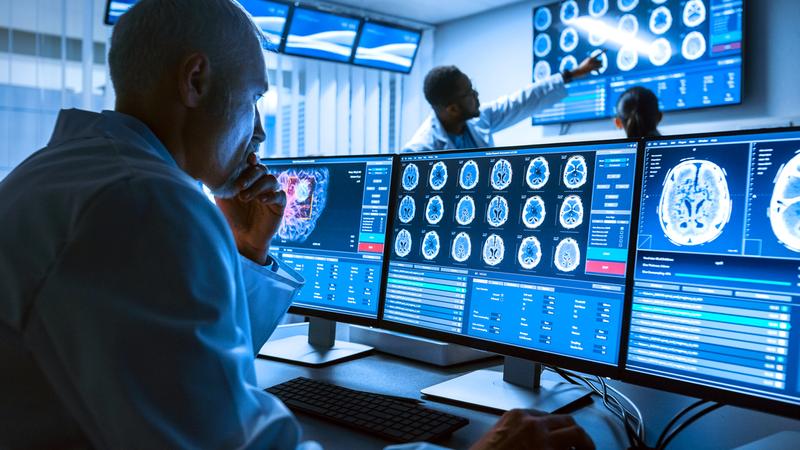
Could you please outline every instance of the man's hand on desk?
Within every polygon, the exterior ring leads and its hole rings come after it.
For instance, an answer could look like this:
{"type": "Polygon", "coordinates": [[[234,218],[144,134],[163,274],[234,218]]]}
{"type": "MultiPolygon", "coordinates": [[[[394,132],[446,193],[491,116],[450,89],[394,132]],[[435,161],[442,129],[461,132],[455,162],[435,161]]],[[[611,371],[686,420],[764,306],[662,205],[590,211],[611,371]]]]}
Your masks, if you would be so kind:
{"type": "Polygon", "coordinates": [[[512,410],[503,415],[493,428],[479,441],[470,450],[526,450],[593,450],[595,447],[592,440],[580,426],[576,424],[572,417],[567,415],[557,415],[533,416],[522,410],[512,410]]]}

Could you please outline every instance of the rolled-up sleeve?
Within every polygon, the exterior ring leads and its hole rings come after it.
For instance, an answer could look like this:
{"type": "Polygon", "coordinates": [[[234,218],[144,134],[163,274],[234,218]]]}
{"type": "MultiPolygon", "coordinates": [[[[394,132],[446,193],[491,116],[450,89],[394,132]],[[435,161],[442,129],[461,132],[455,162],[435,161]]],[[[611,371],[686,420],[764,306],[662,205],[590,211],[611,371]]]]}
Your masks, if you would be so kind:
{"type": "MultiPolygon", "coordinates": [[[[251,292],[268,304],[268,295],[255,291],[278,289],[271,283],[245,286],[243,269],[224,220],[198,192],[179,184],[123,181],[99,194],[83,211],[76,211],[72,232],[35,298],[24,328],[26,344],[62,402],[78,422],[96,448],[296,448],[301,431],[295,419],[280,401],[259,389],[255,383],[252,339],[247,294],[251,292]]],[[[284,288],[270,315],[285,307],[293,288],[284,288]]]]}
{"type": "Polygon", "coordinates": [[[551,106],[562,99],[566,97],[567,93],[562,74],[556,74],[544,80],[529,85],[525,88],[510,95],[502,97],[482,108],[480,118],[484,126],[493,132],[496,132],[516,124],[544,108],[551,106]]]}

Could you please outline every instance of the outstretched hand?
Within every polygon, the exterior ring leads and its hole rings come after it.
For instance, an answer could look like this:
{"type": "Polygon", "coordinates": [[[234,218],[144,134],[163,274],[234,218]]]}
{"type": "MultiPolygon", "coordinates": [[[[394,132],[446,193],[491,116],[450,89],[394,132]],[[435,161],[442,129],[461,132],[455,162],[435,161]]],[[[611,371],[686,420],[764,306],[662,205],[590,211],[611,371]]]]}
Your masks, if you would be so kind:
{"type": "Polygon", "coordinates": [[[266,264],[269,250],[269,243],[280,225],[286,204],[286,193],[280,190],[280,186],[276,178],[268,173],[266,166],[259,163],[255,153],[251,153],[247,160],[249,167],[245,169],[236,181],[236,185],[239,190],[238,194],[231,198],[216,198],[216,203],[226,218],[232,231],[240,254],[257,263],[262,265],[266,264]]]}
{"type": "Polygon", "coordinates": [[[556,415],[534,416],[522,410],[511,410],[503,415],[492,429],[471,448],[471,450],[573,450],[594,450],[595,446],[590,438],[582,428],[576,424],[573,418],[567,415],[556,415]]]}
{"type": "Polygon", "coordinates": [[[578,78],[586,75],[602,67],[602,63],[598,56],[592,56],[585,58],[577,68],[571,71],[573,78],[578,78]]]}

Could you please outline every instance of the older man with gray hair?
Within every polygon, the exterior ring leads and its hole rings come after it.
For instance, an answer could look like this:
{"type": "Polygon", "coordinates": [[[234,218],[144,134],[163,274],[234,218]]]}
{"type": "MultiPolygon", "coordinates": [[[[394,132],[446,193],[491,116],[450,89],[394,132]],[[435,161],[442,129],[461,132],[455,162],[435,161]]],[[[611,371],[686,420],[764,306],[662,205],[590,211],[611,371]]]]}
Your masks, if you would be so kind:
{"type": "MultiPolygon", "coordinates": [[[[256,159],[255,146],[265,139],[256,103],[269,86],[260,32],[245,11],[232,0],[142,0],[121,17],[113,33],[109,61],[117,102],[114,112],[61,111],[49,144],[29,158],[0,183],[0,283],[5,293],[0,309],[0,448],[301,448],[299,425],[283,403],[256,386],[254,354],[273,331],[303,279],[269,254],[269,243],[280,222],[286,200],[276,181],[256,159]],[[197,181],[207,185],[217,197],[216,206],[206,199],[197,181]]],[[[591,448],[591,441],[569,417],[534,418],[518,411],[503,418],[477,448],[517,448],[538,443],[553,448],[591,448]]]]}

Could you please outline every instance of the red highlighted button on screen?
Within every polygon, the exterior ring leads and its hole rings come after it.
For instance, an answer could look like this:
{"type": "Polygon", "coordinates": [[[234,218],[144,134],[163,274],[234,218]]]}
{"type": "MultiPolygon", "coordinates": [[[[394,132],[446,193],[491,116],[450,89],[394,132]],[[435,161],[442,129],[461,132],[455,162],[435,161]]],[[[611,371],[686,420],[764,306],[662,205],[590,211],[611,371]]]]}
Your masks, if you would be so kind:
{"type": "Polygon", "coordinates": [[[358,246],[358,252],[379,253],[383,253],[384,248],[384,244],[360,242],[358,246]]]}
{"type": "Polygon", "coordinates": [[[595,273],[624,276],[626,272],[626,263],[613,262],[599,261],[587,260],[586,265],[586,273],[595,273]]]}

